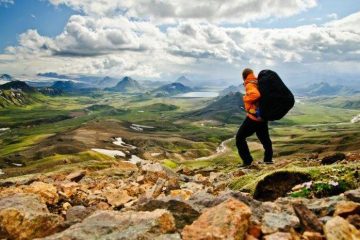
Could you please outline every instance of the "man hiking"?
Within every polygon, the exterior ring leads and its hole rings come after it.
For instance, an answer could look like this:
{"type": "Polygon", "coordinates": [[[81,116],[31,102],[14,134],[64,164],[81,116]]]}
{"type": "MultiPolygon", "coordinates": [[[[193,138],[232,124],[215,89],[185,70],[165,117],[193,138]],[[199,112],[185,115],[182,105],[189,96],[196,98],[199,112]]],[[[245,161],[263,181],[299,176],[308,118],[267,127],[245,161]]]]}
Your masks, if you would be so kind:
{"type": "Polygon", "coordinates": [[[250,166],[253,160],[253,159],[250,153],[246,139],[248,137],[255,133],[263,146],[265,151],[264,158],[264,162],[268,164],[273,164],[272,157],[273,156],[272,143],[269,134],[268,126],[268,122],[261,119],[259,112],[259,106],[260,93],[258,89],[258,81],[253,72],[253,70],[247,68],[243,70],[242,77],[243,77],[245,90],[246,92],[243,98],[245,109],[247,113],[247,117],[242,124],[239,129],[236,136],[236,145],[238,149],[238,153],[243,161],[243,166],[250,166]]]}

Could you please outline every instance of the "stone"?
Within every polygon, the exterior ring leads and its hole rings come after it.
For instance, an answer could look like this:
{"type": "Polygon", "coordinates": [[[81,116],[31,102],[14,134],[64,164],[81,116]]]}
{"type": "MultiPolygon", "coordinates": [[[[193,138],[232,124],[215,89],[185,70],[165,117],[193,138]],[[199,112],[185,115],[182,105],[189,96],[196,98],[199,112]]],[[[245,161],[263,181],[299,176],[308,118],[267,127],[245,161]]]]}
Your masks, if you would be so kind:
{"type": "Polygon", "coordinates": [[[129,196],[127,191],[126,190],[116,189],[108,189],[107,191],[103,193],[103,195],[107,200],[107,201],[111,206],[116,207],[122,206],[127,203],[134,199],[133,197],[129,196]]]}
{"type": "Polygon", "coordinates": [[[260,238],[262,232],[261,231],[261,225],[253,224],[249,226],[248,230],[248,234],[256,238],[260,238]]]}
{"type": "Polygon", "coordinates": [[[47,204],[53,205],[57,203],[59,200],[59,195],[58,195],[56,187],[54,185],[42,182],[34,182],[28,186],[24,189],[24,192],[28,193],[32,193],[38,195],[42,201],[43,202],[47,204]]]}
{"type": "Polygon", "coordinates": [[[178,198],[182,200],[189,200],[193,193],[191,190],[183,189],[178,189],[176,190],[171,190],[169,196],[173,197],[174,198],[178,198]]]}
{"type": "Polygon", "coordinates": [[[199,174],[194,175],[193,178],[193,179],[196,183],[205,184],[209,183],[209,182],[208,178],[203,176],[203,175],[199,173],[199,174]]]}
{"type": "Polygon", "coordinates": [[[301,225],[306,231],[315,232],[320,232],[320,234],[323,230],[323,226],[322,224],[315,214],[311,211],[303,204],[293,204],[293,207],[297,217],[299,218],[301,225]]]}
{"type": "Polygon", "coordinates": [[[280,197],[284,197],[294,186],[301,183],[310,181],[311,178],[309,174],[301,172],[282,171],[278,171],[268,175],[263,179],[259,181],[255,189],[254,196],[255,200],[266,201],[271,201],[275,200],[280,197]]]}
{"type": "Polygon", "coordinates": [[[358,214],[354,215],[352,215],[348,216],[346,220],[351,224],[354,226],[358,229],[360,229],[360,215],[358,214]]]}
{"type": "Polygon", "coordinates": [[[66,212],[71,206],[72,205],[68,202],[65,202],[66,203],[63,203],[62,207],[66,212]]]}
{"type": "Polygon", "coordinates": [[[347,199],[355,202],[360,203],[360,188],[356,188],[358,189],[348,191],[347,190],[344,194],[347,199]]]}
{"type": "Polygon", "coordinates": [[[249,234],[246,234],[244,240],[257,240],[259,239],[249,234]]]}
{"type": "Polygon", "coordinates": [[[92,240],[103,239],[112,240],[125,239],[129,240],[144,239],[152,239],[163,234],[173,233],[175,230],[175,221],[170,212],[162,209],[158,209],[152,212],[139,212],[129,211],[125,212],[109,211],[97,211],[92,214],[81,222],[74,225],[64,231],[45,238],[42,240],[62,240],[66,239],[87,240],[92,240]]]}
{"type": "Polygon", "coordinates": [[[151,189],[146,192],[146,197],[149,198],[155,198],[159,196],[162,193],[163,189],[164,185],[165,187],[166,180],[162,178],[158,178],[155,184],[151,189]]]}
{"type": "Polygon", "coordinates": [[[63,182],[58,185],[59,190],[61,193],[61,195],[67,198],[70,198],[75,195],[78,190],[80,189],[80,185],[78,183],[74,182],[63,182]]]}
{"type": "Polygon", "coordinates": [[[344,200],[344,197],[340,196],[334,196],[332,197],[320,199],[315,199],[310,201],[306,203],[307,208],[308,208],[318,216],[319,218],[327,216],[333,215],[334,212],[336,207],[337,203],[344,200]]]}
{"type": "Polygon", "coordinates": [[[172,199],[160,200],[150,199],[138,205],[137,209],[141,211],[152,211],[156,209],[165,209],[171,212],[175,219],[177,229],[182,229],[186,225],[190,224],[200,216],[200,212],[195,209],[192,205],[184,201],[176,199],[172,199]]]}
{"type": "Polygon", "coordinates": [[[284,213],[265,213],[262,220],[262,232],[265,234],[269,234],[274,233],[278,231],[288,231],[292,228],[296,228],[300,226],[300,224],[299,219],[295,216],[284,213]]]}
{"type": "Polygon", "coordinates": [[[94,209],[92,208],[87,208],[84,206],[78,205],[80,206],[74,206],[69,208],[66,213],[66,221],[68,222],[75,223],[80,222],[94,212],[94,209]]]}
{"type": "Polygon", "coordinates": [[[264,236],[263,239],[264,240],[293,240],[293,238],[291,234],[292,233],[282,232],[278,232],[268,235],[264,236]]]}
{"type": "Polygon", "coordinates": [[[326,156],[321,160],[321,164],[325,165],[329,165],[345,159],[346,157],[347,156],[343,153],[337,153],[330,155],[326,156]]]}
{"type": "Polygon", "coordinates": [[[325,240],[325,235],[324,237],[321,233],[317,232],[313,232],[305,231],[302,236],[303,239],[306,240],[325,240]]]}
{"type": "Polygon", "coordinates": [[[337,204],[335,209],[334,216],[339,216],[345,218],[351,215],[360,215],[360,204],[355,202],[349,201],[342,201],[337,204]]]}
{"type": "Polygon", "coordinates": [[[324,229],[325,235],[327,240],[356,240],[360,239],[360,231],[358,230],[344,219],[338,216],[336,216],[330,220],[326,223],[324,229]]]}
{"type": "Polygon", "coordinates": [[[182,232],[182,236],[184,240],[190,240],[205,239],[209,240],[222,239],[226,239],[230,240],[234,239],[243,239],[245,236],[249,225],[249,221],[251,214],[251,210],[248,206],[241,202],[235,199],[231,198],[220,204],[214,207],[210,208],[204,210],[200,217],[191,224],[185,227],[182,232]]]}
{"type": "Polygon", "coordinates": [[[70,181],[77,182],[78,182],[86,175],[86,171],[82,170],[77,171],[73,172],[66,176],[66,179],[70,181]]]}
{"type": "Polygon", "coordinates": [[[0,199],[0,236],[5,238],[22,240],[43,237],[47,236],[56,232],[59,230],[63,220],[60,216],[50,213],[45,205],[37,195],[31,194],[18,193],[17,194],[0,199]]]}
{"type": "Polygon", "coordinates": [[[176,233],[172,234],[163,234],[158,236],[153,239],[155,240],[181,240],[181,237],[179,233],[176,233]]]}

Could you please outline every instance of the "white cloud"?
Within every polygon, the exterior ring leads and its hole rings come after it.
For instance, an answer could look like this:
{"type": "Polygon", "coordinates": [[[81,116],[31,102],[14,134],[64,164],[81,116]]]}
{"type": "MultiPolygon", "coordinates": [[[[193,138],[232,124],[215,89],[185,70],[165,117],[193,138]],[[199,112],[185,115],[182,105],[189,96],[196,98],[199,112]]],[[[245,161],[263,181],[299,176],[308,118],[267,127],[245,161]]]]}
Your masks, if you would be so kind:
{"type": "Polygon", "coordinates": [[[14,0],[0,0],[0,6],[2,6],[2,5],[6,7],[7,6],[10,4],[14,4],[15,3],[14,0]]]}
{"type": "Polygon", "coordinates": [[[220,0],[198,0],[190,2],[187,0],[173,0],[169,1],[159,0],[103,0],[99,1],[87,0],[49,0],[51,4],[58,5],[63,4],[90,15],[104,16],[124,14],[128,17],[134,17],[151,20],[160,23],[178,22],[180,20],[195,20],[215,22],[242,23],[272,17],[276,17],[280,18],[294,15],[300,12],[316,6],[317,0],[295,0],[291,1],[277,0],[230,0],[226,1],[220,0]]]}

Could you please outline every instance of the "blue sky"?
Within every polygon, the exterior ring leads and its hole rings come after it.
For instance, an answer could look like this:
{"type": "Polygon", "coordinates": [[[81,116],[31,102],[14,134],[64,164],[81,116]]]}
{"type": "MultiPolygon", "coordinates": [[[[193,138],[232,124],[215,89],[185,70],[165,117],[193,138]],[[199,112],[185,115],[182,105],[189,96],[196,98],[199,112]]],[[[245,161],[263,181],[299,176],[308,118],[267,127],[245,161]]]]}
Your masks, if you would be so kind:
{"type": "Polygon", "coordinates": [[[308,79],[312,80],[328,78],[329,73],[337,79],[341,76],[360,76],[359,63],[360,0],[301,0],[297,1],[267,0],[216,0],[212,1],[200,0],[191,4],[184,0],[174,0],[167,2],[157,2],[157,7],[137,0],[105,0],[99,5],[97,1],[87,0],[0,0],[0,73],[6,72],[20,76],[35,75],[40,72],[50,71],[75,75],[108,75],[116,77],[126,75],[149,79],[173,78],[183,74],[195,79],[235,81],[238,73],[245,66],[251,66],[256,69],[273,68],[294,79],[308,79]],[[304,75],[312,72],[313,78],[304,75]]]}

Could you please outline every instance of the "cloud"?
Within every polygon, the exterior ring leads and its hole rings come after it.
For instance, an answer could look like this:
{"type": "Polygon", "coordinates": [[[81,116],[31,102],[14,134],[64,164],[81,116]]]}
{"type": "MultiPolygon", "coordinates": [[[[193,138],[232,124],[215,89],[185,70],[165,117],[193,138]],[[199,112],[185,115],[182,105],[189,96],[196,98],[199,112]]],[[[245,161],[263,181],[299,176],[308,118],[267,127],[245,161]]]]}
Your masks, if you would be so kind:
{"type": "Polygon", "coordinates": [[[155,22],[162,23],[177,22],[180,20],[192,20],[216,22],[231,23],[245,23],[251,21],[273,17],[281,18],[294,15],[313,7],[317,6],[317,0],[297,0],[293,1],[273,0],[230,0],[226,1],[220,0],[199,0],[190,2],[186,0],[174,0],[170,1],[156,0],[103,0],[99,1],[87,0],[49,0],[49,2],[57,6],[62,4],[89,15],[105,16],[122,14],[128,17],[133,17],[143,19],[148,19],[155,22]]]}
{"type": "Polygon", "coordinates": [[[0,7],[4,6],[6,8],[10,6],[8,5],[12,5],[15,4],[14,0],[0,0],[0,7]]]}

